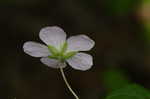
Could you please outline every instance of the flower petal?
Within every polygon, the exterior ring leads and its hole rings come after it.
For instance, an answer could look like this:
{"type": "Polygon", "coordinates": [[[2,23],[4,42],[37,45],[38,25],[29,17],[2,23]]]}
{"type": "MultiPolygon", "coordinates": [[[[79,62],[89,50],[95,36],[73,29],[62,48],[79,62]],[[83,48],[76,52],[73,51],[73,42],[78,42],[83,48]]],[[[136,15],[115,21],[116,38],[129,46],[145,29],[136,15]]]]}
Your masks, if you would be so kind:
{"type": "Polygon", "coordinates": [[[40,39],[48,45],[54,46],[55,47],[59,50],[61,45],[64,44],[65,40],[66,42],[66,33],[60,28],[56,26],[51,26],[53,27],[46,27],[42,29],[41,30],[39,35],[40,39]]]}
{"type": "Polygon", "coordinates": [[[84,71],[90,69],[92,67],[93,63],[93,59],[91,55],[84,53],[77,53],[76,55],[69,59],[67,61],[71,67],[75,69],[84,71]]]}
{"type": "Polygon", "coordinates": [[[74,36],[70,37],[67,41],[68,45],[68,51],[87,51],[94,47],[95,43],[92,39],[85,35],[76,35],[78,36],[74,36]]]}
{"type": "Polygon", "coordinates": [[[25,53],[31,56],[36,57],[45,57],[50,55],[50,53],[47,47],[48,46],[46,46],[42,44],[31,41],[27,41],[29,42],[25,42],[23,46],[23,49],[25,53]]]}
{"type": "Polygon", "coordinates": [[[54,59],[51,59],[47,57],[44,57],[40,59],[42,63],[48,66],[48,67],[57,68],[64,67],[62,68],[66,67],[66,63],[63,63],[58,60],[54,59]]]}

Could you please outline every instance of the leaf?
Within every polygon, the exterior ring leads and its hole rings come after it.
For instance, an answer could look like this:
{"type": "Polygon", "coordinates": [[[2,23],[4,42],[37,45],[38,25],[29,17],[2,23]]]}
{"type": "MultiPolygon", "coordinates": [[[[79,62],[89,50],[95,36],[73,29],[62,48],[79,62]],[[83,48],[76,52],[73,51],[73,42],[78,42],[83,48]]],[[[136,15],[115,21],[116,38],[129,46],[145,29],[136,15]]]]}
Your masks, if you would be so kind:
{"type": "Polygon", "coordinates": [[[119,70],[115,69],[110,69],[106,71],[103,73],[103,78],[104,84],[107,88],[107,89],[111,91],[122,88],[123,87],[129,84],[130,83],[130,79],[129,81],[128,79],[122,71],[118,69],[119,70]]]}
{"type": "Polygon", "coordinates": [[[106,7],[108,8],[106,8],[108,11],[109,12],[112,14],[119,15],[119,16],[123,16],[128,14],[132,11],[133,11],[134,6],[138,3],[139,0],[107,0],[106,3],[106,7]]]}
{"type": "Polygon", "coordinates": [[[131,84],[125,87],[114,91],[105,98],[107,99],[150,99],[150,91],[146,89],[139,85],[135,84],[131,84]]]}

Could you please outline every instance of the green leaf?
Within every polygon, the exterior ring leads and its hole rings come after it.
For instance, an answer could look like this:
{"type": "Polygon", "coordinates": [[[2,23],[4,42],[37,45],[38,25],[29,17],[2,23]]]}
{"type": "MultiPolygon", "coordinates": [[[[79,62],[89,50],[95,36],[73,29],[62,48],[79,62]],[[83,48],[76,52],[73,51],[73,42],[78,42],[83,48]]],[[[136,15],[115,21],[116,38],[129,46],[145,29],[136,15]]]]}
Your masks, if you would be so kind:
{"type": "Polygon", "coordinates": [[[117,15],[122,16],[129,14],[132,10],[133,11],[134,6],[140,1],[138,0],[106,0],[106,10],[109,10],[106,12],[110,12],[113,16],[113,14],[117,15]]]}
{"type": "Polygon", "coordinates": [[[106,71],[103,73],[103,78],[104,84],[109,91],[113,91],[114,90],[119,89],[129,84],[130,83],[130,79],[129,81],[128,79],[124,73],[120,70],[114,69],[110,69],[106,71]]]}
{"type": "Polygon", "coordinates": [[[125,87],[114,91],[105,98],[107,99],[150,99],[150,91],[146,89],[139,85],[135,84],[131,84],[125,87]]]}
{"type": "Polygon", "coordinates": [[[143,0],[144,3],[150,3],[150,0],[143,0]]]}

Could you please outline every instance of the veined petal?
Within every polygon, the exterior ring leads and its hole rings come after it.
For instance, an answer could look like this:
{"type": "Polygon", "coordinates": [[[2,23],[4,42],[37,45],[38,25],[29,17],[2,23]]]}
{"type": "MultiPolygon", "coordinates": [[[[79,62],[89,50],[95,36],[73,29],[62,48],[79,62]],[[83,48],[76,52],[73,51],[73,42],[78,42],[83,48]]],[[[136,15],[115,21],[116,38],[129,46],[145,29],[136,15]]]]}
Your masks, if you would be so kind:
{"type": "Polygon", "coordinates": [[[50,53],[47,47],[48,46],[46,46],[42,44],[31,41],[27,41],[29,42],[25,42],[23,46],[23,49],[25,53],[31,56],[36,57],[45,57],[50,55],[50,53]]]}
{"type": "Polygon", "coordinates": [[[88,51],[92,48],[94,47],[95,43],[92,39],[85,35],[76,35],[78,36],[74,36],[70,37],[67,41],[68,45],[68,51],[88,51]]]}
{"type": "Polygon", "coordinates": [[[48,45],[54,46],[55,47],[59,50],[62,44],[64,44],[64,43],[66,40],[66,34],[61,28],[56,26],[51,26],[53,27],[46,27],[42,29],[41,30],[39,35],[40,39],[48,45]]]}
{"type": "Polygon", "coordinates": [[[54,59],[51,59],[47,57],[44,57],[40,59],[42,63],[48,66],[48,67],[57,68],[61,68],[59,67],[65,68],[66,67],[66,63],[63,63],[58,60],[54,59]]]}
{"type": "Polygon", "coordinates": [[[75,69],[84,71],[90,69],[92,67],[93,63],[93,59],[91,55],[84,53],[77,53],[76,55],[69,59],[67,61],[70,66],[75,69]]]}

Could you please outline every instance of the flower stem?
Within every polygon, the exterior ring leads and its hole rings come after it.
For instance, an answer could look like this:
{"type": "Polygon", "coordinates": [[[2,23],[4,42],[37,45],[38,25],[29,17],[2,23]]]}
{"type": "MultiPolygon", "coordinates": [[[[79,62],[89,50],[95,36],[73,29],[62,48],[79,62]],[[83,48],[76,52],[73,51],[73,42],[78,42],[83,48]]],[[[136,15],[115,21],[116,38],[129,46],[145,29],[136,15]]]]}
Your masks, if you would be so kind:
{"type": "Polygon", "coordinates": [[[66,85],[70,91],[76,99],[80,99],[79,98],[73,90],[69,84],[64,73],[63,68],[60,67],[60,70],[64,81],[66,85]]]}

